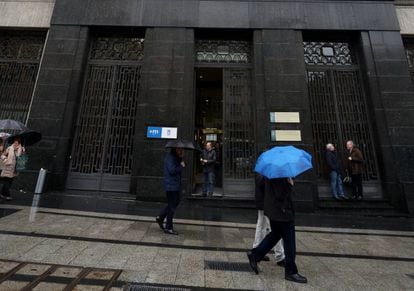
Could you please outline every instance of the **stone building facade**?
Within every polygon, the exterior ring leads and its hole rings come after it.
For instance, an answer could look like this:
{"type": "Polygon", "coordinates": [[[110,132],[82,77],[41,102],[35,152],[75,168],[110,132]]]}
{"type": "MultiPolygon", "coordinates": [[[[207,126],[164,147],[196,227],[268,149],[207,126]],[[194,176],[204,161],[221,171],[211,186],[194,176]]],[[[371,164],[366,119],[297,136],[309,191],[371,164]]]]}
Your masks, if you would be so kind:
{"type": "MultiPolygon", "coordinates": [[[[393,1],[298,1],[138,0],[57,0],[55,4],[51,1],[0,1],[1,12],[8,16],[0,19],[1,33],[15,37],[37,33],[44,37],[42,54],[35,60],[39,65],[28,106],[14,105],[8,114],[23,109],[29,127],[42,132],[44,137],[38,145],[30,149],[30,169],[25,174],[29,189],[34,183],[37,171],[41,167],[49,169],[48,189],[127,192],[141,199],[157,199],[164,196],[162,188],[162,166],[166,140],[153,138],[148,130],[155,128],[164,128],[177,133],[177,138],[215,143],[219,158],[216,168],[216,192],[225,198],[248,199],[252,198],[252,168],[259,152],[271,146],[292,144],[313,153],[315,170],[297,178],[296,199],[301,210],[312,211],[320,198],[329,195],[323,149],[328,141],[336,144],[342,156],[345,141],[352,138],[365,154],[364,182],[367,198],[388,200],[398,209],[408,211],[414,208],[413,87],[399,24],[409,29],[412,22],[403,22],[406,8],[396,7],[393,1]],[[26,8],[27,17],[12,18],[9,5],[26,8]],[[37,23],[31,27],[27,22],[37,23]]],[[[186,159],[188,166],[184,174],[183,196],[192,197],[200,190],[200,167],[197,153],[187,153],[186,159]]]]}

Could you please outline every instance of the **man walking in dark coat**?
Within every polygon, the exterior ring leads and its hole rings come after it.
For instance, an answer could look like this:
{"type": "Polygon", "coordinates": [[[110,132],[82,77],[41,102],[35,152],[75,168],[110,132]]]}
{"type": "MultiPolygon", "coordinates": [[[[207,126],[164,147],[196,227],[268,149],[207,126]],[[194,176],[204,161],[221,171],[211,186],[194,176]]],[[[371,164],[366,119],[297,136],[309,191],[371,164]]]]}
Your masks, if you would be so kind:
{"type": "MultiPolygon", "coordinates": [[[[271,230],[269,218],[264,214],[264,206],[265,186],[265,182],[266,178],[258,173],[255,173],[255,201],[256,207],[258,211],[258,217],[256,227],[255,235],[255,239],[253,244],[253,248],[255,248],[262,242],[265,237],[271,230]]],[[[285,264],[285,256],[283,246],[283,240],[281,239],[276,245],[273,249],[274,251],[275,260],[278,265],[283,267],[285,264]]],[[[263,257],[263,261],[268,261],[271,259],[267,256],[263,257]]]]}
{"type": "Polygon", "coordinates": [[[164,232],[168,234],[172,234],[177,235],[178,233],[174,230],[173,225],[173,218],[176,210],[180,201],[181,179],[181,175],[182,171],[185,166],[183,159],[183,148],[172,148],[170,153],[167,154],[164,161],[164,190],[165,188],[168,203],[166,207],[164,208],[156,218],[156,221],[164,232]],[[164,228],[164,221],[166,218],[166,224],[164,228]]]}
{"type": "Polygon", "coordinates": [[[341,174],[342,170],[341,164],[339,160],[333,144],[329,143],[326,146],[326,159],[329,169],[330,175],[331,189],[333,198],[338,200],[341,199],[347,199],[346,195],[345,197],[343,186],[341,174]]]}
{"type": "Polygon", "coordinates": [[[202,156],[200,160],[203,167],[203,179],[202,194],[205,198],[208,194],[211,198],[212,196],[214,191],[215,173],[216,153],[212,146],[212,142],[207,142],[204,150],[203,151],[202,156]]]}
{"type": "Polygon", "coordinates": [[[265,180],[265,188],[264,213],[270,220],[271,231],[258,246],[247,253],[250,265],[257,275],[259,271],[257,263],[263,260],[264,256],[273,248],[280,239],[283,239],[285,255],[285,279],[291,281],[299,283],[307,283],[307,279],[299,274],[295,261],[296,253],[295,224],[294,219],[295,217],[293,203],[291,195],[292,192],[293,180],[285,178],[279,178],[275,179],[265,180]]]}
{"type": "Polygon", "coordinates": [[[350,174],[352,182],[352,189],[353,199],[363,200],[362,171],[363,173],[363,156],[361,152],[354,144],[352,140],[351,140],[346,143],[346,145],[348,152],[347,168],[350,174]]]}

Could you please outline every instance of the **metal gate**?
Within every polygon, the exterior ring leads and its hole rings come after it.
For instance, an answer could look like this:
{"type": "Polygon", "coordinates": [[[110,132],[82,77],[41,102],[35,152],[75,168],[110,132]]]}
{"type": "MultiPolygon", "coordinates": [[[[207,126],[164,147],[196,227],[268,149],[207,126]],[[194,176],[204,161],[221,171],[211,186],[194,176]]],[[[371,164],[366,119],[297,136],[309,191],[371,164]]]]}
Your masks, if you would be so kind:
{"type": "Polygon", "coordinates": [[[94,40],[91,51],[91,55],[86,76],[81,104],[72,151],[70,169],[67,182],[67,189],[128,192],[132,167],[133,142],[135,131],[135,120],[137,112],[140,77],[140,62],[143,56],[140,52],[143,48],[143,39],[133,38],[99,38],[94,40]]]}
{"type": "Polygon", "coordinates": [[[336,144],[339,154],[343,157],[345,142],[351,138],[363,153],[365,162],[364,180],[378,180],[377,163],[371,133],[360,71],[349,43],[337,43],[305,42],[305,61],[307,65],[307,79],[310,104],[314,145],[314,157],[316,169],[319,178],[324,178],[328,176],[325,158],[325,145],[329,142],[336,144]]]}
{"type": "Polygon", "coordinates": [[[0,36],[0,119],[13,119],[25,123],[28,113],[35,84],[44,43],[44,35],[29,33],[3,32],[0,36]]]}
{"type": "Polygon", "coordinates": [[[223,74],[223,87],[224,85],[223,100],[224,104],[223,109],[223,139],[224,141],[223,146],[224,178],[223,176],[224,193],[227,195],[237,194],[238,197],[245,196],[251,196],[253,192],[253,166],[255,159],[255,147],[253,123],[253,111],[251,97],[251,75],[249,69],[224,69],[223,74]]]}

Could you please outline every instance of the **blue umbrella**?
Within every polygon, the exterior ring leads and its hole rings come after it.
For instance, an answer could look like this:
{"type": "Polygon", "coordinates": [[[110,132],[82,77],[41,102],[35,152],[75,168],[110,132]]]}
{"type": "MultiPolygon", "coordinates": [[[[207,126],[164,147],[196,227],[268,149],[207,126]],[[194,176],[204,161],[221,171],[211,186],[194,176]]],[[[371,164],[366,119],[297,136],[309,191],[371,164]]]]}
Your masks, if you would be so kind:
{"type": "Polygon", "coordinates": [[[258,173],[270,179],[277,178],[291,178],[295,177],[304,172],[312,168],[312,159],[311,155],[304,151],[293,146],[277,146],[260,155],[256,163],[255,170],[258,173]]]}

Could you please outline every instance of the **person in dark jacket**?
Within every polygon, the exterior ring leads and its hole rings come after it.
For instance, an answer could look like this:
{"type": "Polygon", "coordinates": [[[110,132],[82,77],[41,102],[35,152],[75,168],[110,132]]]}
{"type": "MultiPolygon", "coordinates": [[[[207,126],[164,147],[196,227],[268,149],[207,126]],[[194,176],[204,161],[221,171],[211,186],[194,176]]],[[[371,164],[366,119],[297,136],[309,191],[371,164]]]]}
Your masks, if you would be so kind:
{"type": "Polygon", "coordinates": [[[292,192],[293,180],[285,178],[279,178],[275,179],[266,179],[265,184],[264,209],[264,213],[270,220],[271,231],[259,245],[247,253],[250,265],[257,275],[259,271],[257,263],[263,260],[264,256],[273,248],[280,239],[283,239],[285,254],[285,279],[291,281],[299,283],[307,283],[307,279],[299,274],[295,261],[296,253],[295,222],[294,223],[295,215],[291,194],[292,192]]]}
{"type": "Polygon", "coordinates": [[[333,144],[329,143],[326,146],[326,161],[329,168],[331,187],[332,194],[333,198],[338,200],[343,199],[347,199],[344,192],[341,174],[342,170],[341,164],[339,160],[333,144]]]}
{"type": "MultiPolygon", "coordinates": [[[[262,242],[265,237],[270,231],[270,223],[268,217],[264,215],[264,204],[265,182],[265,177],[257,173],[255,175],[255,199],[256,207],[258,211],[258,217],[255,234],[255,239],[253,244],[253,248],[255,248],[262,242]]],[[[281,266],[285,266],[285,256],[283,246],[283,240],[281,239],[276,245],[273,249],[277,265],[281,266]]],[[[268,256],[263,257],[263,261],[268,261],[270,260],[268,256]]]]}
{"type": "Polygon", "coordinates": [[[361,152],[354,144],[352,140],[351,140],[346,143],[346,147],[348,151],[347,168],[351,177],[352,182],[351,180],[353,199],[363,200],[362,172],[363,174],[363,156],[361,152]]]}
{"type": "Polygon", "coordinates": [[[203,179],[202,194],[205,198],[208,194],[211,198],[212,196],[214,191],[215,173],[216,153],[213,147],[211,142],[207,142],[204,150],[200,159],[200,161],[203,167],[203,179]]]}
{"type": "Polygon", "coordinates": [[[176,210],[180,201],[181,179],[181,175],[182,171],[185,167],[185,164],[183,160],[183,149],[179,148],[172,148],[170,153],[167,154],[164,161],[164,190],[165,188],[168,204],[160,213],[156,218],[156,221],[164,232],[168,234],[172,234],[177,235],[178,233],[174,230],[173,225],[173,218],[176,210]],[[164,228],[164,221],[166,218],[166,223],[164,228]]]}

